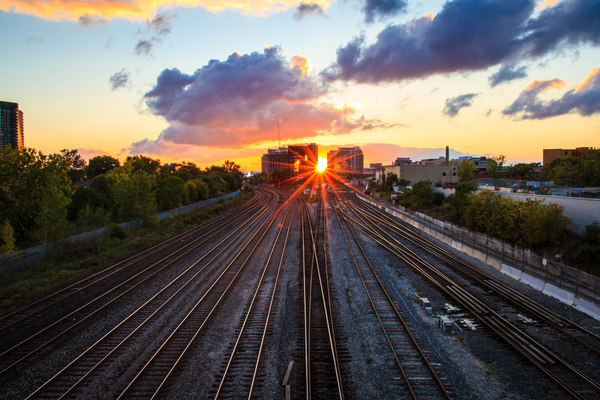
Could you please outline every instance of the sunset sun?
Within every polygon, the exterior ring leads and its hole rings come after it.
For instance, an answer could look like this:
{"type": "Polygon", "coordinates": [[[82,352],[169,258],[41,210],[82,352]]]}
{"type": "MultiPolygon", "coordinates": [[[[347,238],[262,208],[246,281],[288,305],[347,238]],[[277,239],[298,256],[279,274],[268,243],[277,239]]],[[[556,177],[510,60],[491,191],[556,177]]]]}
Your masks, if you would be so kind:
{"type": "Polygon", "coordinates": [[[316,169],[319,172],[324,172],[327,167],[327,159],[323,157],[319,157],[318,159],[318,163],[316,169]]]}

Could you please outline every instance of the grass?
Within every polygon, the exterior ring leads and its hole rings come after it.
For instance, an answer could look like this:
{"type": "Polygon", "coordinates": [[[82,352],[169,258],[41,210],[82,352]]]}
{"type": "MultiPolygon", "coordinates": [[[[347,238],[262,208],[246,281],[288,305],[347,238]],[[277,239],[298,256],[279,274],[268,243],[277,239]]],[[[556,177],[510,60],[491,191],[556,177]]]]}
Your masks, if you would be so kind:
{"type": "Polygon", "coordinates": [[[175,217],[157,224],[150,224],[139,229],[127,232],[124,238],[109,238],[97,243],[85,245],[56,254],[47,256],[42,262],[22,267],[0,272],[0,316],[8,312],[54,292],[133,255],[143,250],[228,211],[252,199],[252,193],[243,193],[229,200],[210,205],[189,214],[175,217]]]}

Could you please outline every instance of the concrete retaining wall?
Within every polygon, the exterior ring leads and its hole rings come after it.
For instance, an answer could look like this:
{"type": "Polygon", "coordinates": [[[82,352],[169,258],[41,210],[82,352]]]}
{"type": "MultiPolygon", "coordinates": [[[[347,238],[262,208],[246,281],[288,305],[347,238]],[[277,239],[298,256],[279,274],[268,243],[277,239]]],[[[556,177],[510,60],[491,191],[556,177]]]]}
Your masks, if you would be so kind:
{"type": "Polygon", "coordinates": [[[473,257],[512,278],[526,284],[531,287],[566,304],[574,307],[595,319],[600,321],[600,305],[584,298],[577,296],[569,291],[559,287],[543,278],[545,271],[541,271],[537,276],[524,272],[520,265],[513,265],[489,255],[487,255],[472,247],[440,232],[426,228],[413,218],[410,214],[393,209],[371,199],[360,195],[362,199],[418,229],[432,236],[455,249],[463,253],[473,257]]]}

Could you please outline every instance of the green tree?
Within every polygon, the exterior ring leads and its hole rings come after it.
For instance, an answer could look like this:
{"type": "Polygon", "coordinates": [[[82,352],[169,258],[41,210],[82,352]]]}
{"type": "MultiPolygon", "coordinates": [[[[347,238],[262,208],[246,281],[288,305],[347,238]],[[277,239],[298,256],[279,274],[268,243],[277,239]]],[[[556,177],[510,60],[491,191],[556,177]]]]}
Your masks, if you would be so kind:
{"type": "Polygon", "coordinates": [[[398,182],[398,175],[392,172],[388,172],[385,176],[384,183],[384,190],[390,191],[393,190],[393,186],[397,184],[398,182]]]}
{"type": "Polygon", "coordinates": [[[65,162],[67,162],[69,166],[68,174],[74,184],[81,181],[85,176],[86,162],[81,156],[76,149],[69,150],[64,148],[61,152],[61,156],[65,162]]]}
{"type": "Polygon", "coordinates": [[[185,182],[180,178],[173,176],[161,180],[158,185],[158,189],[156,193],[158,207],[160,211],[168,210],[180,207],[183,205],[185,182]]]}
{"type": "Polygon", "coordinates": [[[160,160],[144,156],[128,156],[123,166],[128,169],[132,171],[143,171],[149,175],[157,175],[161,167],[160,160]]]}
{"type": "Polygon", "coordinates": [[[473,161],[469,160],[464,160],[457,166],[457,174],[459,182],[463,182],[472,181],[475,179],[475,166],[473,161]]]}
{"type": "Polygon", "coordinates": [[[86,168],[86,175],[88,179],[92,179],[97,176],[105,174],[120,166],[119,160],[107,155],[97,156],[90,159],[86,168]]]}
{"type": "Polygon", "coordinates": [[[14,236],[14,231],[8,220],[5,219],[4,222],[0,228],[0,253],[5,253],[13,251],[16,249],[16,242],[14,236]]]}
{"type": "Polygon", "coordinates": [[[241,166],[232,161],[228,160],[226,160],[223,165],[223,167],[226,171],[227,172],[232,173],[236,173],[242,175],[241,166]]]}
{"type": "Polygon", "coordinates": [[[14,230],[14,236],[18,245],[34,244],[50,232],[51,236],[61,236],[60,232],[63,228],[63,222],[60,218],[66,215],[66,210],[72,191],[72,183],[68,173],[70,164],[59,154],[47,156],[32,149],[18,149],[6,148],[0,155],[0,215],[7,219],[14,230]],[[49,226],[49,219],[55,219],[56,226],[49,226]],[[45,235],[40,235],[40,231],[47,231],[45,235]],[[50,207],[56,207],[51,212],[50,207]]]}
{"type": "Polygon", "coordinates": [[[433,195],[433,188],[430,180],[424,180],[426,181],[421,181],[412,186],[412,191],[413,203],[415,207],[420,208],[431,204],[433,195]]]}
{"type": "Polygon", "coordinates": [[[114,174],[115,181],[112,185],[112,194],[114,201],[114,206],[117,217],[119,221],[126,221],[144,218],[155,213],[157,209],[154,191],[156,184],[155,177],[142,170],[138,170],[128,173],[124,170],[114,174]]]}

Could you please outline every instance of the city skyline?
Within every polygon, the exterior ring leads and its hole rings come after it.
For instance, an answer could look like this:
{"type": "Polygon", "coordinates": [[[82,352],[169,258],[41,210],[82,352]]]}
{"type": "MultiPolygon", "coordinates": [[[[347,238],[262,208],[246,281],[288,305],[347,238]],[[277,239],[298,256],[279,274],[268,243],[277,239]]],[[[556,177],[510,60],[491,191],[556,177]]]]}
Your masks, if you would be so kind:
{"type": "Polygon", "coordinates": [[[75,147],[86,158],[106,154],[122,159],[141,154],[168,162],[190,161],[204,166],[232,159],[250,171],[260,171],[260,158],[266,149],[292,143],[319,142],[321,158],[335,148],[359,146],[365,154],[365,165],[374,162],[391,163],[396,157],[429,158],[443,155],[447,144],[453,155],[506,155],[509,163],[541,161],[543,149],[597,146],[600,129],[600,66],[598,62],[600,11],[593,0],[545,1],[376,1],[243,1],[115,2],[57,1],[48,4],[0,0],[0,34],[13,39],[0,43],[1,54],[11,54],[10,61],[0,65],[2,100],[18,103],[27,120],[25,145],[49,153],[75,147]]]}

